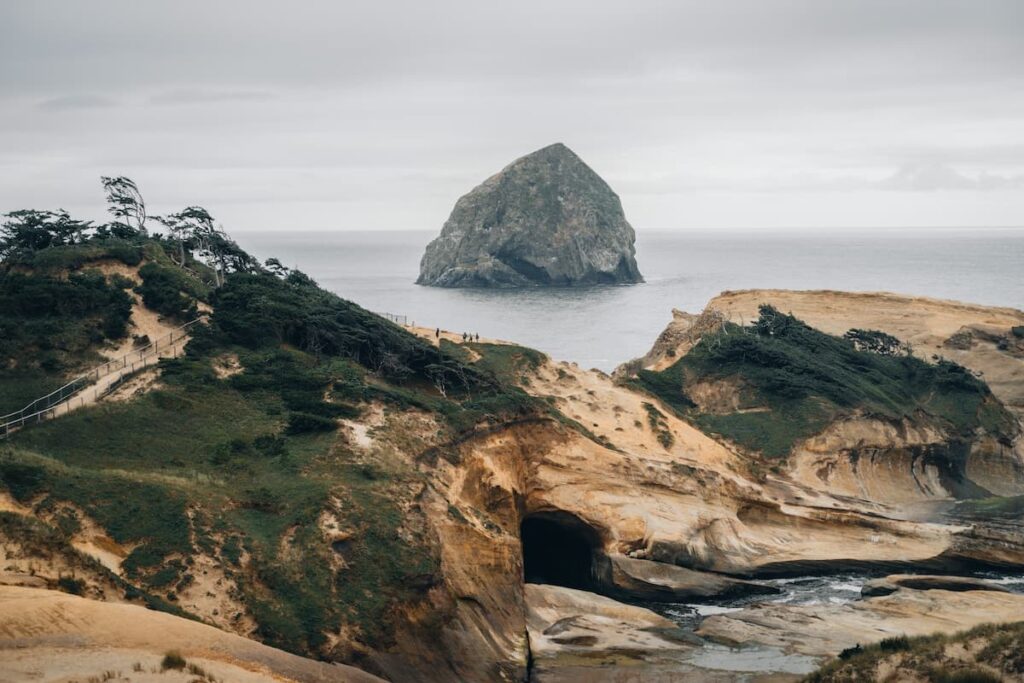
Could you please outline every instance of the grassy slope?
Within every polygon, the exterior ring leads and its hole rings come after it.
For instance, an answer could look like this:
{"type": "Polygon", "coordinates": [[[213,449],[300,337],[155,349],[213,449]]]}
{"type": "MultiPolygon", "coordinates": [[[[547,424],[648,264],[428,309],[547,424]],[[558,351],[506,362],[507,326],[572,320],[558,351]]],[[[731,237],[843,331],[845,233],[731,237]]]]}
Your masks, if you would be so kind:
{"type": "Polygon", "coordinates": [[[785,457],[796,443],[815,434],[842,415],[863,414],[891,420],[909,417],[930,419],[958,438],[969,440],[978,427],[998,435],[1012,435],[1015,422],[983,383],[959,366],[944,362],[930,364],[908,355],[885,355],[856,349],[850,341],[814,330],[795,318],[766,307],[759,321],[747,329],[731,326],[714,335],[706,336],[687,355],[662,372],[640,370],[636,382],[708,432],[716,433],[769,457],[785,457]],[[740,410],[721,414],[700,411],[686,393],[687,385],[726,379],[740,385],[740,410]]]}
{"type": "MultiPolygon", "coordinates": [[[[239,586],[240,598],[258,624],[258,635],[266,642],[298,653],[343,658],[366,648],[387,648],[396,608],[421,599],[439,576],[438,556],[413,501],[426,476],[411,462],[356,449],[336,432],[337,418],[358,416],[369,401],[383,403],[387,412],[401,413],[412,408],[433,414],[441,428],[440,441],[478,426],[548,409],[498,378],[498,368],[476,367],[325,291],[299,275],[285,281],[269,275],[235,275],[210,298],[216,309],[210,325],[196,332],[185,357],[163,363],[162,387],[128,402],[98,405],[20,432],[0,448],[0,487],[41,512],[65,501],[74,504],[102,526],[114,540],[134,548],[123,564],[128,582],[151,595],[153,605],[173,605],[177,592],[192,581],[191,556],[200,552],[214,557],[239,586]],[[327,509],[353,537],[333,550],[317,522],[327,509]],[[214,372],[214,361],[228,354],[237,355],[244,372],[224,379],[214,372]],[[351,633],[342,651],[333,651],[324,633],[351,633]]],[[[196,282],[179,288],[190,297],[206,285],[196,282]]],[[[48,530],[66,539],[70,531],[48,530]]]]}
{"type": "Polygon", "coordinates": [[[915,638],[895,637],[864,647],[853,648],[842,653],[840,657],[804,679],[808,683],[846,683],[882,680],[880,665],[887,663],[885,680],[925,680],[937,683],[997,683],[1002,680],[1020,680],[1024,673],[1024,622],[1011,624],[983,625],[958,634],[924,636],[915,638]]]}
{"type": "MultiPolygon", "coordinates": [[[[70,376],[102,361],[97,349],[103,344],[120,342],[126,335],[132,300],[128,293],[135,283],[122,278],[104,277],[89,267],[96,262],[119,261],[127,266],[143,266],[143,284],[135,289],[152,308],[182,322],[195,317],[195,302],[208,300],[210,291],[207,281],[183,273],[173,265],[159,242],[140,237],[130,241],[118,239],[95,239],[81,245],[53,247],[0,265],[0,415],[19,410],[35,399],[64,384],[70,376]]],[[[193,262],[193,270],[209,276],[208,268],[193,262]]]]}

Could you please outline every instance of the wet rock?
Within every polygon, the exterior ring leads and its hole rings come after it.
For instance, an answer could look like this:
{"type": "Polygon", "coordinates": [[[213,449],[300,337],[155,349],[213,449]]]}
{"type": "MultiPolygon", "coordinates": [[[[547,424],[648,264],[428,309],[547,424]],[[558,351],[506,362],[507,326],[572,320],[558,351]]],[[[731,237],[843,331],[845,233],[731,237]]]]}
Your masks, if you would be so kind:
{"type": "Polygon", "coordinates": [[[735,597],[760,594],[778,594],[780,590],[772,586],[733,578],[717,574],[692,570],[664,563],[616,555],[603,558],[599,563],[599,576],[605,590],[614,595],[629,599],[668,602],[677,602],[697,599],[735,597]]]}
{"type": "Polygon", "coordinates": [[[924,575],[892,575],[887,577],[866,582],[861,590],[862,597],[872,597],[889,595],[901,589],[922,590],[941,590],[958,592],[967,591],[985,591],[1008,592],[1005,588],[984,580],[967,577],[924,575]]]}
{"type": "Polygon", "coordinates": [[[989,622],[998,623],[1019,621],[1024,605],[1024,595],[992,590],[914,590],[900,588],[889,595],[868,598],[844,604],[792,605],[765,603],[726,614],[709,616],[703,620],[697,634],[714,642],[726,645],[761,645],[812,656],[834,656],[845,648],[872,643],[897,635],[913,636],[934,633],[951,633],[989,622]]]}
{"type": "Polygon", "coordinates": [[[669,620],[647,609],[621,603],[589,592],[557,586],[527,584],[524,588],[530,649],[533,664],[530,681],[543,683],[594,682],[634,680],[620,676],[631,671],[650,677],[636,680],[684,680],[683,671],[689,669],[681,662],[701,641],[686,633],[669,620]]]}

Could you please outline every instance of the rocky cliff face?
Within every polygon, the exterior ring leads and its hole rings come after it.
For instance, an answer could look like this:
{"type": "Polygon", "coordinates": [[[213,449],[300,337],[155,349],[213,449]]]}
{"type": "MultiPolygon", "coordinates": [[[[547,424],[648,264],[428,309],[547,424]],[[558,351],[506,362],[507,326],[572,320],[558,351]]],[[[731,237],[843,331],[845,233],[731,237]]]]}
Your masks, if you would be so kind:
{"type": "MultiPolygon", "coordinates": [[[[726,674],[692,675],[699,642],[656,615],[608,598],[699,601],[766,591],[763,577],[868,566],[947,570],[972,562],[1024,567],[1024,545],[1015,498],[992,510],[986,500],[955,518],[917,510],[958,494],[936,463],[949,435],[914,415],[897,424],[858,414],[826,425],[811,438],[798,442],[787,459],[768,461],[702,431],[654,393],[506,344],[453,344],[422,328],[417,332],[464,362],[494,369],[551,409],[480,424],[454,438],[442,414],[415,393],[383,393],[388,385],[379,379],[357,413],[318,438],[325,448],[305,469],[328,482],[331,472],[342,472],[302,546],[302,526],[280,528],[272,537],[283,568],[319,576],[326,566],[334,586],[358,588],[338,596],[326,588],[307,604],[335,603],[348,614],[381,594],[407,591],[376,619],[347,619],[342,628],[322,626],[322,658],[354,663],[392,681],[512,681],[735,680],[726,674]],[[556,586],[539,587],[523,580],[552,569],[567,566],[556,586]],[[417,573],[394,571],[409,559],[425,559],[417,573]],[[379,626],[375,639],[358,640],[351,632],[379,626]],[[361,499],[370,501],[372,514],[354,516],[361,499]],[[1009,516],[994,526],[987,518],[1003,510],[1009,516]],[[363,538],[383,552],[362,554],[363,538]],[[394,518],[394,526],[379,526],[379,518],[394,518]]],[[[749,641],[818,658],[890,633],[923,633],[981,621],[1018,619],[1023,598],[994,591],[921,590],[906,586],[854,606],[768,604],[706,620],[699,635],[723,643],[749,641]],[[836,627],[822,637],[821,623],[836,627]]],[[[775,301],[837,334],[851,327],[889,330],[923,353],[965,326],[985,324],[1009,330],[1019,325],[1017,312],[884,296],[848,301],[830,311],[836,294],[753,293],[716,299],[720,308],[751,321],[758,301],[775,301]]],[[[110,549],[118,548],[83,509],[80,528],[65,544],[110,563],[118,575],[105,576],[68,549],[76,564],[38,558],[24,539],[13,538],[15,515],[30,523],[55,521],[62,508],[29,498],[23,503],[0,494],[0,581],[55,585],[70,572],[87,581],[86,596],[119,598],[129,578],[110,549]]],[[[231,586],[227,572],[252,590],[281,577],[256,564],[253,551],[242,549],[234,561],[196,554],[195,585],[175,587],[177,605],[215,624],[222,614],[243,614],[222,626],[255,638],[259,604],[231,586]],[[200,600],[207,593],[234,596],[233,603],[200,600]]],[[[980,440],[962,454],[967,478],[991,492],[1023,493],[1021,442],[989,444],[980,440]]],[[[977,338],[958,358],[995,381],[996,396],[1018,410],[1021,359],[977,338]]],[[[722,321],[680,315],[644,366],[680,359],[722,321]]],[[[692,396],[712,414],[746,409],[729,399],[736,387],[722,381],[692,396]]],[[[249,510],[261,520],[281,519],[281,513],[249,510]]],[[[201,519],[203,504],[194,504],[191,519],[201,519]]]]}
{"type": "MultiPolygon", "coordinates": [[[[841,495],[888,505],[899,505],[930,500],[1019,494],[1024,486],[1024,435],[1018,423],[1024,406],[1020,380],[1024,362],[1015,352],[1012,330],[1024,323],[1024,312],[886,293],[803,292],[752,290],[725,293],[712,300],[700,316],[674,311],[672,321],[646,356],[621,366],[615,374],[625,381],[634,376],[656,377],[684,392],[690,404],[682,409],[716,432],[742,436],[742,426],[759,429],[757,443],[767,442],[773,414],[785,412],[785,405],[751,399],[745,376],[704,374],[683,362],[681,372],[675,363],[696,353],[701,339],[729,325],[757,320],[762,303],[790,312],[823,333],[839,336],[852,329],[882,331],[899,340],[906,352],[933,363],[937,356],[957,362],[985,380],[993,394],[977,405],[980,412],[994,409],[1002,416],[996,420],[981,419],[969,428],[959,428],[955,417],[941,411],[930,399],[900,417],[865,405],[819,417],[816,424],[794,439],[782,466],[794,480],[832,495],[841,495]]],[[[951,386],[940,383],[932,392],[954,402],[951,386]]],[[[838,367],[833,366],[832,380],[840,375],[838,367]]]]}
{"type": "Polygon", "coordinates": [[[626,220],[617,194],[568,147],[558,142],[519,159],[458,200],[439,237],[429,244],[422,259],[418,284],[445,287],[513,287],[635,283],[643,281],[634,257],[635,232],[626,220]]]}

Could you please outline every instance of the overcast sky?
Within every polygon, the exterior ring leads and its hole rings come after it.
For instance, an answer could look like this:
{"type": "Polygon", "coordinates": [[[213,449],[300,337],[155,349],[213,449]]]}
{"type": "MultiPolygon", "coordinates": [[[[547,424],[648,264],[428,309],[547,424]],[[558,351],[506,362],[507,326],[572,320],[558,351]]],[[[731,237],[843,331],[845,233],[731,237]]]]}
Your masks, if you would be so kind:
{"type": "Polygon", "coordinates": [[[570,146],[617,190],[636,229],[1024,225],[1024,0],[824,1],[480,1],[345,2],[4,0],[0,5],[0,210],[62,207],[89,218],[102,217],[99,175],[128,175],[137,181],[155,213],[203,204],[232,232],[275,229],[439,229],[457,198],[516,157],[558,140],[570,146]]]}

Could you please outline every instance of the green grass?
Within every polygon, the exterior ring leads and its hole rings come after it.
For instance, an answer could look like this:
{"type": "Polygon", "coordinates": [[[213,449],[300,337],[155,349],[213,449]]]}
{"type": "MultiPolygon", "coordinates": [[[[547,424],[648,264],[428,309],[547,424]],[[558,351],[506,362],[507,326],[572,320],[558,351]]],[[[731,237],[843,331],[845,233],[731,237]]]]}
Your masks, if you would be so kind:
{"type": "Polygon", "coordinates": [[[633,383],[636,387],[649,392],[657,396],[680,414],[684,414],[696,406],[685,393],[685,374],[686,364],[677,362],[662,371],[640,370],[633,383]]]}
{"type": "MultiPolygon", "coordinates": [[[[337,577],[336,586],[339,598],[350,620],[357,625],[369,640],[379,641],[387,637],[390,604],[395,600],[405,600],[416,597],[438,580],[440,569],[439,557],[429,547],[426,538],[418,538],[418,551],[410,552],[413,548],[398,533],[404,525],[404,514],[391,492],[394,483],[390,479],[368,478],[360,468],[352,468],[346,474],[348,496],[342,514],[348,523],[362,527],[363,531],[352,543],[345,556],[351,568],[337,577]]],[[[413,529],[408,531],[417,537],[424,532],[413,529]]],[[[399,479],[415,475],[398,475],[399,479]]]]}
{"type": "Polygon", "coordinates": [[[126,467],[146,471],[171,469],[213,471],[208,461],[215,448],[232,440],[277,431],[282,424],[282,416],[268,414],[267,407],[276,404],[272,397],[249,400],[236,390],[222,386],[172,386],[125,403],[105,403],[75,411],[60,420],[45,422],[17,434],[17,443],[23,447],[45,453],[70,464],[97,467],[126,467]]]}
{"type": "MultiPolygon", "coordinates": [[[[0,512],[0,538],[5,543],[15,544],[28,557],[46,561],[58,559],[74,572],[96,576],[119,589],[129,600],[140,600],[150,608],[185,617],[191,616],[172,604],[130,583],[111,572],[96,559],[82,553],[72,546],[68,534],[56,526],[16,513],[0,512]]],[[[85,588],[84,581],[72,575],[58,580],[55,588],[77,594],[85,588]]],[[[0,458],[0,463],[10,459],[10,452],[0,458]]]]}
{"type": "Polygon", "coordinates": [[[705,432],[722,436],[752,451],[758,451],[770,458],[783,458],[789,454],[793,444],[819,432],[827,426],[836,415],[832,410],[814,401],[787,401],[777,403],[771,412],[738,412],[721,415],[710,413],[693,413],[693,422],[705,432]]]}
{"type": "Polygon", "coordinates": [[[29,503],[41,496],[75,504],[103,527],[114,540],[123,544],[138,544],[123,564],[129,572],[156,565],[169,553],[188,553],[191,549],[185,495],[169,487],[128,476],[61,466],[20,450],[7,452],[0,457],[0,482],[18,502],[29,503]]]}
{"type": "MultiPolygon", "coordinates": [[[[366,648],[386,649],[393,642],[401,610],[428,599],[427,590],[439,580],[439,556],[416,497],[425,482],[413,459],[406,463],[390,449],[352,450],[336,429],[338,420],[360,416],[370,402],[381,402],[387,412],[422,410],[433,414],[440,426],[438,437],[456,440],[471,430],[524,417],[549,415],[550,407],[509,383],[512,377],[538,365],[544,356],[520,347],[477,345],[485,360],[472,364],[465,349],[438,348],[345,300],[322,290],[298,272],[282,279],[263,273],[234,273],[210,297],[216,309],[209,324],[195,327],[184,357],[161,362],[161,387],[122,403],[103,403],[15,433],[0,455],[0,488],[41,512],[73,505],[119,542],[134,549],[123,563],[125,594],[166,610],[192,579],[192,558],[202,552],[213,558],[237,585],[237,594],[265,642],[305,655],[331,656],[327,634],[347,631],[366,648]],[[319,520],[329,509],[352,538],[335,550],[320,529],[319,520]],[[226,354],[237,355],[243,371],[220,379],[212,363],[226,354]]],[[[142,246],[149,266],[142,291],[148,304],[169,315],[179,314],[183,303],[208,294],[170,263],[158,242],[142,246]]],[[[34,393],[61,374],[54,365],[17,379],[21,394],[34,393]]],[[[93,251],[53,254],[51,263],[73,264],[93,251]]],[[[53,520],[65,537],[83,520],[60,517],[53,520]]],[[[55,318],[56,298],[41,306],[45,315],[55,318]]]]}
{"type": "Polygon", "coordinates": [[[899,636],[884,639],[876,643],[848,648],[835,659],[804,679],[804,683],[840,683],[875,680],[875,674],[883,660],[898,657],[903,672],[911,672],[918,678],[938,683],[992,683],[1002,679],[977,665],[984,665],[1015,679],[1024,671],[1024,622],[1007,624],[984,624],[966,631],[947,635],[937,634],[914,637],[899,636]],[[965,661],[952,659],[945,656],[946,647],[959,643],[966,655],[965,661]]]}
{"type": "Polygon", "coordinates": [[[209,298],[209,289],[178,267],[150,262],[143,265],[138,272],[143,281],[135,289],[147,307],[165,316],[184,323],[196,318],[198,314],[196,301],[209,298]]]}
{"type": "Polygon", "coordinates": [[[14,370],[0,371],[0,415],[4,415],[24,408],[36,399],[45,395],[65,384],[63,378],[38,368],[27,368],[14,370]]]}
{"type": "Polygon", "coordinates": [[[497,344],[474,342],[468,342],[464,346],[478,353],[480,357],[475,366],[493,375],[503,382],[514,385],[519,383],[526,374],[537,369],[546,360],[546,356],[541,352],[525,347],[509,344],[497,344]]]}
{"type": "Polygon", "coordinates": [[[660,444],[667,449],[671,448],[674,443],[674,437],[668,427],[664,414],[652,404],[644,401],[643,406],[648,415],[648,421],[649,425],[654,432],[660,444]]]}
{"type": "Polygon", "coordinates": [[[166,364],[165,388],[126,403],[100,405],[16,434],[16,454],[0,462],[0,484],[20,500],[61,499],[79,506],[121,543],[139,544],[124,563],[127,577],[147,590],[169,594],[187,577],[184,566],[168,556],[193,554],[186,509],[198,510],[193,527],[194,544],[211,548],[235,576],[245,603],[258,622],[261,639],[294,652],[314,654],[327,645],[324,634],[348,625],[369,642],[382,643],[391,629],[391,610],[397,600],[416,599],[437,571],[437,557],[424,537],[410,545],[401,499],[411,491],[406,482],[420,475],[382,463],[368,462],[349,451],[333,432],[290,434],[285,426],[295,406],[328,414],[353,411],[357,398],[368,393],[364,375],[345,360],[316,358],[292,349],[265,349],[239,352],[245,371],[222,381],[210,372],[208,359],[226,348],[215,346],[166,364]],[[322,538],[316,519],[333,498],[340,502],[345,527],[357,532],[346,555],[350,566],[338,575],[333,571],[330,545],[322,538]],[[324,402],[323,394],[333,386],[345,403],[324,402]],[[240,572],[243,547],[252,561],[240,572]],[[213,534],[225,538],[219,552],[213,534]]]}
{"type": "Polygon", "coordinates": [[[96,359],[95,348],[106,341],[122,339],[126,334],[131,310],[131,298],[121,287],[97,272],[73,273],[66,278],[37,274],[0,271],[0,368],[16,367],[23,372],[38,369],[54,375],[74,369],[84,361],[96,359]]]}
{"type": "Polygon", "coordinates": [[[662,372],[640,371],[634,384],[656,396],[706,430],[770,457],[786,457],[794,444],[819,432],[825,425],[842,416],[857,413],[889,420],[925,418],[946,429],[954,438],[970,441],[978,427],[1003,438],[1016,433],[1015,421],[984,384],[964,368],[945,361],[930,364],[915,357],[859,350],[850,339],[835,337],[813,329],[797,319],[763,305],[760,319],[747,329],[732,325],[714,335],[705,336],[688,354],[662,372]],[[762,412],[738,411],[724,414],[702,413],[686,393],[687,384],[730,379],[738,388],[743,408],[762,408],[762,412]]]}
{"type": "Polygon", "coordinates": [[[57,246],[38,251],[28,256],[19,259],[17,264],[36,270],[48,272],[63,270],[76,270],[92,262],[109,259],[119,261],[131,266],[138,265],[145,254],[145,244],[141,241],[132,241],[110,238],[105,240],[95,239],[83,244],[57,246]]]}

